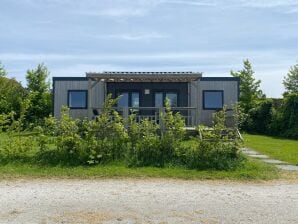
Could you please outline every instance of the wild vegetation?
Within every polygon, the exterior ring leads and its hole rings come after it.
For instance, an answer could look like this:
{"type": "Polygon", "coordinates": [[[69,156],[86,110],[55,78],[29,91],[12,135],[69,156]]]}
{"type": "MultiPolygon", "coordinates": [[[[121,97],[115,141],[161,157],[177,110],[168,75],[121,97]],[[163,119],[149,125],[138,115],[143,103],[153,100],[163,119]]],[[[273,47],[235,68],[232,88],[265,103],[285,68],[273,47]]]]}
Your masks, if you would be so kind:
{"type": "Polygon", "coordinates": [[[165,112],[160,115],[160,124],[146,119],[138,123],[135,118],[135,115],[131,115],[128,120],[124,120],[113,107],[117,100],[108,96],[102,112],[96,119],[91,121],[85,120],[75,120],[70,118],[68,108],[63,108],[61,115],[61,119],[58,120],[50,116],[46,119],[44,127],[38,126],[34,128],[32,134],[25,136],[20,132],[23,121],[23,116],[21,115],[19,120],[13,120],[12,126],[7,127],[7,122],[3,118],[2,127],[8,134],[8,138],[3,140],[0,155],[0,159],[3,163],[16,160],[21,161],[30,161],[37,164],[48,165],[84,165],[107,164],[114,162],[123,162],[129,167],[137,167],[150,166],[157,167],[180,166],[192,169],[201,169],[232,170],[239,166],[245,159],[239,151],[240,145],[239,140],[230,141],[227,136],[223,136],[221,131],[225,129],[225,110],[215,114],[214,121],[214,132],[207,141],[196,138],[188,145],[183,144],[185,139],[185,125],[182,116],[178,113],[173,113],[170,108],[169,103],[166,101],[165,112]]]}
{"type": "Polygon", "coordinates": [[[284,98],[280,99],[275,99],[265,98],[265,96],[260,89],[260,80],[256,80],[254,77],[254,73],[252,66],[248,60],[245,60],[243,69],[237,72],[231,72],[231,76],[240,77],[240,105],[247,117],[241,126],[242,130],[251,133],[267,134],[268,135],[285,137],[297,139],[298,137],[298,64],[290,68],[289,73],[285,77],[283,83],[287,92],[284,93],[284,98]]]}

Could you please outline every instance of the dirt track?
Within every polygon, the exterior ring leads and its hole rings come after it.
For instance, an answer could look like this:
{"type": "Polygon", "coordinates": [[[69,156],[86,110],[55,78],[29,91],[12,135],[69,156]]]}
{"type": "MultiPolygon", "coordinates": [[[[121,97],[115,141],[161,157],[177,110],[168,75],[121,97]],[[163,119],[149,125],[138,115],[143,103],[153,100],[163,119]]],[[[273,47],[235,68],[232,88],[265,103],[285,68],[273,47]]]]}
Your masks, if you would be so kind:
{"type": "Polygon", "coordinates": [[[298,183],[267,183],[263,184],[245,183],[186,181],[163,180],[50,180],[5,180],[0,182],[0,223],[132,223],[234,223],[298,223],[298,183]]]}

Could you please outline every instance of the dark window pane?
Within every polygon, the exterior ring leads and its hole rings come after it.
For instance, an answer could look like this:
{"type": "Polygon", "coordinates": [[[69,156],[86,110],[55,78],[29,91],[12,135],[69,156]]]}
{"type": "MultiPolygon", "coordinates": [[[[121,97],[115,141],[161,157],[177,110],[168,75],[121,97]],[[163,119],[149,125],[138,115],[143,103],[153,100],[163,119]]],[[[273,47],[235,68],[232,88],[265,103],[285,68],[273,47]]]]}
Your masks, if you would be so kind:
{"type": "Polygon", "coordinates": [[[139,107],[139,93],[137,92],[132,92],[131,95],[131,106],[134,107],[139,107]]]}
{"type": "Polygon", "coordinates": [[[172,107],[177,107],[177,93],[166,93],[166,98],[169,100],[171,108],[172,107]]]}
{"type": "Polygon", "coordinates": [[[129,95],[127,92],[122,93],[120,94],[120,98],[118,102],[118,107],[128,107],[129,101],[128,99],[129,95]]]}
{"type": "Polygon", "coordinates": [[[204,108],[209,109],[221,109],[223,106],[223,92],[215,92],[217,91],[211,92],[212,91],[208,92],[204,92],[204,108]]]}
{"type": "Polygon", "coordinates": [[[70,91],[69,94],[69,108],[86,108],[87,106],[87,92],[85,91],[70,91]]]}
{"type": "Polygon", "coordinates": [[[163,107],[163,93],[155,93],[155,107],[163,107]]]}

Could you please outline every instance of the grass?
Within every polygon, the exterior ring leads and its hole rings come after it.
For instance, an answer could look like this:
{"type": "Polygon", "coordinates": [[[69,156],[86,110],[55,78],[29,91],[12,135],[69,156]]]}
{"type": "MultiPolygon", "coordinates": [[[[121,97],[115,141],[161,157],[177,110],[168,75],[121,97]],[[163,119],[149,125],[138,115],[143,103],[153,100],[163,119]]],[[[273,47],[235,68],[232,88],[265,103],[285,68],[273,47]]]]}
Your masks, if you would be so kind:
{"type": "MultiPolygon", "coordinates": [[[[227,180],[268,180],[280,178],[281,172],[271,165],[264,164],[264,163],[253,159],[249,159],[241,166],[235,170],[229,171],[203,170],[204,171],[191,170],[181,167],[175,167],[157,168],[153,167],[129,168],[123,163],[116,163],[107,165],[87,166],[74,166],[76,167],[39,165],[29,161],[30,159],[22,162],[18,161],[10,162],[6,164],[0,164],[0,178],[29,178],[33,177],[40,178],[171,178],[180,179],[203,180],[209,179],[214,180],[224,179],[227,180]]],[[[1,149],[1,142],[9,140],[7,135],[3,134],[0,134],[0,151],[1,149]]],[[[37,151],[33,148],[28,155],[29,157],[37,151]]],[[[193,144],[193,141],[186,141],[184,144],[188,145],[193,144]]]]}
{"type": "Polygon", "coordinates": [[[29,164],[12,163],[5,165],[0,165],[0,178],[37,177],[42,177],[51,178],[55,177],[64,178],[139,178],[170,178],[179,179],[202,180],[210,179],[211,180],[217,179],[234,180],[269,180],[278,178],[279,174],[278,170],[272,166],[263,163],[255,160],[249,160],[241,167],[232,171],[224,171],[206,170],[202,171],[192,170],[188,170],[184,168],[177,167],[163,168],[146,167],[140,168],[129,168],[122,164],[103,165],[99,165],[91,167],[81,166],[72,167],[50,166],[41,166],[29,164]]]}
{"type": "Polygon", "coordinates": [[[254,149],[259,152],[263,153],[271,157],[271,158],[280,160],[296,165],[298,165],[298,141],[296,140],[266,136],[259,135],[243,134],[246,146],[250,148],[254,149]]]}

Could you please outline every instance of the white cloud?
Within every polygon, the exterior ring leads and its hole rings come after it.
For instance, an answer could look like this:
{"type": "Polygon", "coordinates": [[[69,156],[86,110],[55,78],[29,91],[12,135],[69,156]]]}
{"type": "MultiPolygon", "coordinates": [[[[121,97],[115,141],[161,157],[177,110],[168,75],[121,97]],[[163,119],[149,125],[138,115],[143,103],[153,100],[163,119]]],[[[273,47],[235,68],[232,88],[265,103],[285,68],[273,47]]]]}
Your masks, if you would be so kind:
{"type": "MultiPolygon", "coordinates": [[[[54,61],[77,60],[114,60],[129,61],[164,60],[204,60],[204,61],[212,59],[233,59],[238,60],[242,58],[254,58],[261,59],[268,58],[280,57],[284,52],[280,50],[276,50],[258,51],[209,51],[187,52],[163,52],[149,53],[145,54],[141,53],[111,54],[44,54],[10,53],[0,53],[0,59],[4,61],[54,61]]],[[[292,55],[288,51],[286,56],[297,57],[292,55]]]]}
{"type": "Polygon", "coordinates": [[[242,6],[247,7],[265,8],[282,7],[287,7],[298,6],[298,1],[296,0],[239,0],[235,2],[239,2],[242,6]]]}
{"type": "Polygon", "coordinates": [[[91,37],[93,37],[101,39],[121,39],[131,41],[142,40],[159,39],[165,39],[171,37],[168,35],[155,32],[150,32],[152,33],[147,33],[131,34],[127,33],[119,34],[101,35],[97,35],[91,37]]]}
{"type": "Polygon", "coordinates": [[[97,16],[120,17],[142,16],[147,15],[149,11],[160,3],[160,0],[133,0],[135,1],[127,0],[112,0],[114,1],[106,0],[83,0],[85,1],[79,0],[25,0],[24,2],[29,5],[33,7],[40,8],[50,8],[60,10],[71,13],[75,14],[91,16],[97,16]]]}
{"type": "Polygon", "coordinates": [[[197,6],[215,6],[217,5],[216,1],[212,0],[164,0],[159,3],[181,4],[197,6]]]}

